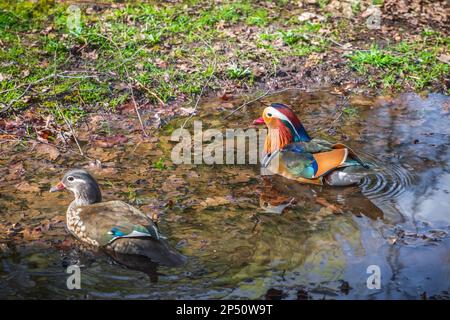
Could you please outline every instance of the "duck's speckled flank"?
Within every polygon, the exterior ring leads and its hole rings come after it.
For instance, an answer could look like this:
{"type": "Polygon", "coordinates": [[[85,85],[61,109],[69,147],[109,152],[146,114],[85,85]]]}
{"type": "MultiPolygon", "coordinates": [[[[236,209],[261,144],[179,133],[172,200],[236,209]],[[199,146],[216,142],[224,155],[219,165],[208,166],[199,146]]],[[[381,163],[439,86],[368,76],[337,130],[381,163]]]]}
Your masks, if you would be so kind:
{"type": "Polygon", "coordinates": [[[99,243],[95,240],[88,237],[86,231],[86,227],[83,222],[80,218],[81,208],[74,208],[70,205],[67,211],[66,220],[67,226],[70,232],[74,234],[76,237],[85,242],[91,245],[98,246],[99,246],[99,243]]]}

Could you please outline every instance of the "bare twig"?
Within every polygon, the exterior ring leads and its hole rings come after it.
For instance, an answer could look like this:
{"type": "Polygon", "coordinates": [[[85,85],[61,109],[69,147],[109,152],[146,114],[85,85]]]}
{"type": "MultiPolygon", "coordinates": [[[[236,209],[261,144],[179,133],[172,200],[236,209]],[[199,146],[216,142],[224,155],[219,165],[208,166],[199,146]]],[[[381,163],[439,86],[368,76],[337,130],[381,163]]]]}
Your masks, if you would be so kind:
{"type": "MultiPolygon", "coordinates": [[[[69,71],[64,71],[58,74],[54,73],[53,73],[37,80],[29,83],[27,84],[23,84],[19,85],[14,88],[4,90],[0,92],[0,94],[1,94],[16,90],[24,86],[26,86],[25,90],[21,93],[21,95],[16,98],[12,100],[0,111],[0,115],[2,115],[6,113],[14,104],[15,103],[25,96],[26,93],[35,85],[46,80],[57,77],[64,78],[72,78],[76,79],[89,78],[96,78],[99,76],[95,75],[64,75],[71,72],[69,71]]],[[[88,72],[86,71],[81,71],[84,72],[88,72]]]]}
{"type": "Polygon", "coordinates": [[[314,34],[308,34],[308,36],[310,36],[323,40],[327,40],[340,47],[344,50],[355,50],[354,48],[350,49],[351,48],[346,48],[346,46],[338,42],[330,37],[324,37],[320,35],[314,34]]]}
{"type": "MultiPolygon", "coordinates": [[[[24,141],[34,142],[55,147],[58,151],[63,152],[61,148],[56,145],[36,139],[28,135],[22,136],[17,136],[17,135],[13,133],[9,135],[15,136],[14,137],[14,139],[7,139],[0,141],[0,143],[11,141],[17,141],[22,142],[24,138],[26,140],[24,141]]],[[[79,155],[90,161],[95,160],[84,154],[79,154],[81,153],[68,149],[67,148],[67,152],[79,155]]]]}
{"type": "Polygon", "coordinates": [[[213,69],[211,74],[207,81],[202,88],[198,96],[192,112],[189,116],[185,121],[181,127],[182,130],[194,115],[198,107],[199,103],[200,100],[206,87],[211,81],[212,78],[215,74],[217,63],[217,58],[215,52],[215,50],[203,39],[202,39],[206,45],[213,52],[214,56],[213,69]]]}
{"type": "Polygon", "coordinates": [[[139,86],[145,90],[151,95],[159,102],[161,106],[164,106],[165,104],[163,100],[154,92],[148,88],[138,80],[134,78],[130,78],[130,80],[132,80],[136,82],[139,86]]]}
{"type": "Polygon", "coordinates": [[[56,74],[55,77],[63,78],[78,79],[92,78],[96,78],[98,81],[98,75],[72,75],[74,76],[68,75],[56,74]]]}
{"type": "Polygon", "coordinates": [[[339,112],[335,118],[332,123],[334,124],[335,123],[339,121],[343,114],[343,108],[348,104],[349,98],[350,97],[342,96],[341,101],[336,104],[336,108],[338,111],[339,112]]]}
{"type": "Polygon", "coordinates": [[[133,88],[131,84],[129,84],[129,88],[131,95],[132,101],[134,105],[135,111],[138,117],[143,135],[146,137],[148,136],[145,130],[144,126],[139,110],[138,106],[135,99],[134,92],[133,88]]]}
{"type": "MultiPolygon", "coordinates": [[[[123,65],[125,71],[129,89],[136,114],[137,114],[143,135],[143,136],[147,137],[148,136],[145,130],[145,129],[139,110],[138,106],[135,99],[134,91],[132,83],[130,81],[131,77],[129,73],[128,69],[125,63],[123,65]]],[[[97,33],[96,35],[97,35],[109,41],[117,50],[119,54],[122,61],[124,61],[124,57],[123,56],[122,51],[119,47],[116,42],[111,39],[111,38],[101,34],[97,33]]]]}
{"type": "Polygon", "coordinates": [[[63,117],[64,121],[68,127],[71,132],[75,142],[78,148],[81,155],[82,156],[84,156],[84,152],[83,152],[76,135],[75,131],[68,120],[64,115],[61,110],[58,102],[57,101],[56,106],[61,116],[63,117]]]}
{"type": "Polygon", "coordinates": [[[81,73],[85,72],[86,73],[95,73],[92,71],[86,70],[82,70],[70,71],[66,70],[68,71],[63,71],[57,74],[52,73],[39,79],[29,83],[20,84],[13,88],[7,89],[0,91],[0,95],[11,91],[14,91],[22,87],[27,86],[29,87],[37,84],[44,81],[55,77],[68,78],[95,78],[98,76],[94,75],[85,75],[67,76],[63,76],[66,74],[81,73]]]}
{"type": "MultiPolygon", "coordinates": [[[[130,61],[141,51],[148,46],[145,44],[137,49],[131,56],[126,59],[122,60],[123,61],[119,64],[114,66],[114,69],[118,69],[119,68],[126,63],[130,61]]],[[[100,64],[97,68],[99,69],[104,66],[110,61],[108,60],[105,62],[100,64]]]]}
{"type": "MultiPolygon", "coordinates": [[[[81,155],[82,156],[84,156],[84,154],[77,138],[77,136],[69,121],[65,116],[62,111],[59,105],[58,101],[56,101],[56,106],[58,111],[71,132],[74,139],[81,155]]],[[[54,59],[54,70],[53,74],[56,75],[57,64],[56,56],[57,52],[57,50],[55,50],[54,59]]],[[[53,79],[53,87],[55,91],[56,85],[56,76],[53,79]]]]}
{"type": "Polygon", "coordinates": [[[185,121],[181,127],[181,129],[185,129],[184,128],[190,119],[192,118],[196,111],[201,97],[203,93],[204,89],[204,87],[202,87],[200,94],[198,96],[192,112],[189,116],[185,121]]]}
{"type": "Polygon", "coordinates": [[[246,106],[259,100],[263,98],[269,94],[270,90],[268,90],[263,94],[261,95],[256,98],[249,101],[247,101],[241,105],[237,108],[232,111],[231,113],[224,117],[224,119],[226,119],[230,117],[237,112],[246,106]]]}
{"type": "Polygon", "coordinates": [[[346,46],[338,42],[331,38],[327,38],[325,39],[331,42],[344,49],[345,50],[353,50],[355,49],[351,49],[344,47],[346,46]]]}
{"type": "MultiPolygon", "coordinates": [[[[185,121],[181,127],[181,129],[185,129],[184,128],[189,121],[193,116],[198,108],[199,102],[203,94],[204,90],[207,85],[206,83],[202,88],[198,96],[195,104],[191,114],[189,116],[185,121]]],[[[211,79],[214,74],[214,71],[211,76],[209,78],[207,82],[208,83],[209,83],[211,79]]]]}
{"type": "Polygon", "coordinates": [[[29,90],[32,86],[32,84],[29,84],[25,90],[24,90],[20,96],[12,100],[0,111],[0,115],[1,115],[5,113],[12,107],[14,103],[21,99],[29,90]]]}
{"type": "Polygon", "coordinates": [[[224,117],[224,119],[226,119],[230,117],[237,112],[246,106],[255,102],[263,98],[268,96],[272,96],[286,91],[294,89],[295,88],[290,87],[289,88],[285,88],[277,91],[275,91],[269,94],[270,90],[267,90],[266,92],[259,96],[254,99],[251,100],[244,103],[237,108],[232,111],[231,113],[224,117]]]}

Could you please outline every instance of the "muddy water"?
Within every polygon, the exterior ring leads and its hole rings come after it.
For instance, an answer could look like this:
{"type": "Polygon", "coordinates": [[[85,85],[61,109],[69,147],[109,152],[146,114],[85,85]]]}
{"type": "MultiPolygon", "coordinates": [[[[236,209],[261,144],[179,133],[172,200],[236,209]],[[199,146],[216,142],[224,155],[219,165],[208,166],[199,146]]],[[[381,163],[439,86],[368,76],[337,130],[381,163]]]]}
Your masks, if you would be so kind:
{"type": "MultiPolygon", "coordinates": [[[[100,160],[102,165],[71,153],[61,153],[56,159],[54,154],[15,143],[2,145],[0,193],[0,284],[0,298],[97,298],[191,299],[231,298],[392,299],[449,298],[450,282],[450,214],[449,210],[450,174],[450,98],[433,94],[423,97],[412,94],[379,98],[352,96],[345,105],[340,96],[320,91],[314,93],[290,91],[264,99],[263,103],[284,102],[293,106],[311,135],[345,143],[376,165],[377,173],[364,179],[358,188],[334,188],[299,185],[276,177],[262,177],[257,165],[173,165],[170,161],[170,132],[185,120],[169,123],[158,137],[143,141],[129,130],[137,124],[104,116],[101,126],[108,122],[109,130],[130,136],[127,143],[107,149],[82,144],[90,158],[100,160]],[[98,177],[105,199],[122,199],[140,208],[147,214],[159,214],[161,230],[178,250],[190,258],[182,269],[138,263],[131,270],[101,252],[93,252],[81,247],[65,232],[63,215],[72,196],[68,194],[51,194],[46,191],[67,169],[75,166],[88,168],[98,177]],[[67,290],[65,267],[76,263],[82,268],[82,290],[67,290]],[[367,289],[367,267],[377,265],[381,272],[381,289],[367,289]],[[157,159],[164,159],[164,166],[154,166],[157,159]]],[[[224,101],[210,99],[204,101],[194,119],[202,119],[204,128],[247,128],[262,110],[263,104],[253,104],[227,119],[223,119],[241,100],[224,101]]]]}

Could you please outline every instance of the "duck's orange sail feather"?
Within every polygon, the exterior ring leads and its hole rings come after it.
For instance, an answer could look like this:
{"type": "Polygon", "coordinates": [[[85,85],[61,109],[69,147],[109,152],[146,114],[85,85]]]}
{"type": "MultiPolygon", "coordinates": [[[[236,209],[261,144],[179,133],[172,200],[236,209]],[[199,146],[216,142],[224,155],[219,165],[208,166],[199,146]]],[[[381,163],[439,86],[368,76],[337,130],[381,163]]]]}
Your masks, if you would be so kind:
{"type": "Polygon", "coordinates": [[[336,168],[340,167],[346,161],[348,154],[348,149],[344,148],[340,149],[335,149],[331,151],[326,152],[322,152],[313,154],[313,156],[317,163],[318,167],[317,171],[315,175],[315,178],[319,177],[336,168]]]}

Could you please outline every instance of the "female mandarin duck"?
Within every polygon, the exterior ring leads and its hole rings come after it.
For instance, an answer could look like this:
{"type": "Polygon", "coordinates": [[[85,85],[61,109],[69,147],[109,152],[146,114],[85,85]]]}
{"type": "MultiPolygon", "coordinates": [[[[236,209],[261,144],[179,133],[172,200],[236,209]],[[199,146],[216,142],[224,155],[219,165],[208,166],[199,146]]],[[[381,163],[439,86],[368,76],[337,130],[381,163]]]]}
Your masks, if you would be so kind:
{"type": "Polygon", "coordinates": [[[324,183],[335,186],[346,186],[358,183],[367,172],[368,166],[348,147],[340,143],[333,144],[327,141],[311,138],[292,109],[283,104],[273,103],[263,111],[262,117],[254,121],[254,124],[266,124],[268,131],[264,147],[265,156],[261,164],[271,172],[300,182],[320,185],[324,183]]]}
{"type": "Polygon", "coordinates": [[[185,257],[174,251],[167,245],[153,221],[140,211],[121,201],[113,201],[103,202],[99,186],[95,179],[85,170],[74,169],[67,172],[58,184],[50,189],[50,193],[66,189],[74,194],[75,198],[68,207],[66,215],[66,222],[69,232],[82,242],[97,247],[101,247],[122,254],[130,254],[144,256],[155,262],[167,265],[176,265],[184,263],[185,257]]]}

